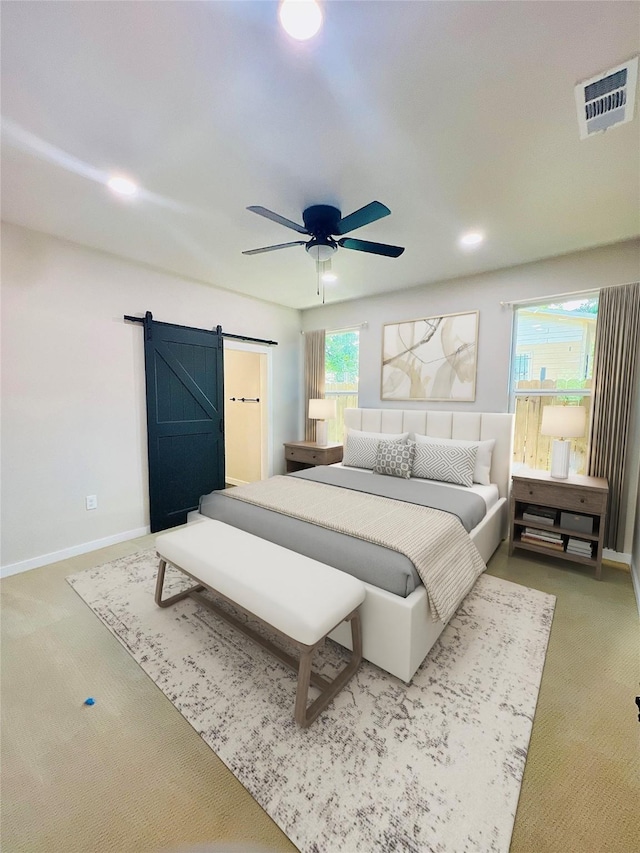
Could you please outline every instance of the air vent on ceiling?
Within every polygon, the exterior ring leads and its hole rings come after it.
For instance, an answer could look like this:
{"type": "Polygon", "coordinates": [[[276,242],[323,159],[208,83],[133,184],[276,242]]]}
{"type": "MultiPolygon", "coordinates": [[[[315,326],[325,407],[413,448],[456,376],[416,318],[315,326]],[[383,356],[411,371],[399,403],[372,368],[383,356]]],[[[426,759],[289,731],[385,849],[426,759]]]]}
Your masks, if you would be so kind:
{"type": "Polygon", "coordinates": [[[575,94],[581,140],[594,134],[605,131],[614,126],[631,121],[634,115],[634,106],[638,67],[638,56],[605,72],[580,83],[575,88],[575,94]]]}

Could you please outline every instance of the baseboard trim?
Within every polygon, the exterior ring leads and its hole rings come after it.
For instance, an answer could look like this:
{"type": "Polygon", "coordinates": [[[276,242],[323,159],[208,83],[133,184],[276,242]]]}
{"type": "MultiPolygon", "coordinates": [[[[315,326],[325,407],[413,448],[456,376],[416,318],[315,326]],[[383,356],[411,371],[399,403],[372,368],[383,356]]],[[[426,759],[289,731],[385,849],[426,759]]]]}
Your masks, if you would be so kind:
{"type": "Polygon", "coordinates": [[[125,541],[149,534],[151,529],[147,526],[124,532],[54,552],[0,567],[0,579],[19,573],[37,568],[53,563],[125,541]]]}
{"type": "Polygon", "coordinates": [[[624,564],[628,566],[631,566],[631,554],[616,551],[612,549],[604,548],[603,551],[603,560],[606,560],[624,564]]]}
{"type": "Polygon", "coordinates": [[[234,486],[239,486],[248,484],[249,481],[239,480],[241,479],[233,478],[229,476],[225,477],[226,482],[234,486]]]}

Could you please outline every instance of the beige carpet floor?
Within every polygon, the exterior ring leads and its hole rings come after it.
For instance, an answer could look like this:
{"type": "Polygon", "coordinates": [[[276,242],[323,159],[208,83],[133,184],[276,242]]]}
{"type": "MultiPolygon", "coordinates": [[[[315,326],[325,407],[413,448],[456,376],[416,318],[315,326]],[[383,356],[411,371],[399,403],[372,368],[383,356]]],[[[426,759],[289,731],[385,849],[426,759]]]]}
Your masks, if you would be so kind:
{"type": "MultiPolygon", "coordinates": [[[[151,545],[154,537],[146,537],[2,580],[2,714],[1,841],[3,853],[128,853],[132,851],[170,851],[203,845],[212,850],[295,851],[294,847],[65,581],[66,575],[151,545]],[[82,706],[88,695],[97,698],[95,707],[82,706]]],[[[606,566],[601,584],[561,561],[509,558],[504,544],[490,562],[489,573],[557,595],[556,611],[511,846],[512,853],[635,852],[639,836],[638,723],[634,697],[639,693],[638,616],[629,574],[606,566]]]]}

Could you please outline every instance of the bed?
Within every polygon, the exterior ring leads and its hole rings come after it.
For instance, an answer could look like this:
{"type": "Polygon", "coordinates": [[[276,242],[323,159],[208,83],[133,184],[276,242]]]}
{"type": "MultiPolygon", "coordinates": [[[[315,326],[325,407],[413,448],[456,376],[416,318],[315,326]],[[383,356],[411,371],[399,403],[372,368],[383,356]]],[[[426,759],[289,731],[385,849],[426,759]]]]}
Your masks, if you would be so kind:
{"type": "MultiPolygon", "coordinates": [[[[204,517],[215,518],[356,575],[365,583],[367,594],[361,609],[364,657],[404,681],[409,682],[446,624],[431,611],[427,591],[410,562],[404,555],[314,524],[238,500],[231,500],[223,491],[202,497],[199,512],[190,514],[189,521],[196,521],[204,517]]],[[[474,485],[472,489],[448,486],[438,492],[438,483],[422,484],[420,480],[400,480],[360,471],[353,477],[348,466],[339,465],[297,474],[298,478],[307,479],[368,491],[368,482],[382,484],[384,495],[389,488],[396,499],[420,504],[426,485],[434,493],[451,495],[451,488],[476,493],[467,500],[484,503],[481,521],[464,521],[469,537],[486,563],[507,533],[507,503],[512,447],[513,415],[500,413],[444,412],[418,410],[346,409],[344,429],[384,434],[408,433],[426,437],[474,441],[495,440],[495,445],[491,459],[490,485],[474,485]],[[406,497],[403,489],[408,489],[412,496],[406,497]],[[359,484],[352,487],[350,478],[359,484]]],[[[341,626],[331,634],[331,638],[350,649],[350,633],[341,626]]],[[[284,480],[293,487],[290,475],[284,480]]]]}

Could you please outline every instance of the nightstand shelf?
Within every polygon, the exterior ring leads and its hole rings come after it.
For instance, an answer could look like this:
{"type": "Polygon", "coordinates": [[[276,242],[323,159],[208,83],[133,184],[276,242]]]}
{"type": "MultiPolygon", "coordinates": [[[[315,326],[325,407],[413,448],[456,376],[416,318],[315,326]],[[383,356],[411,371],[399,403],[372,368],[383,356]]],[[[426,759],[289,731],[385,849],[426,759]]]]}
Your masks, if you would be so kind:
{"type": "Polygon", "coordinates": [[[531,543],[516,540],[516,547],[520,549],[527,550],[547,556],[556,557],[565,560],[579,563],[597,568],[597,559],[576,555],[562,551],[545,548],[544,545],[538,546],[531,543]]]}
{"type": "Polygon", "coordinates": [[[568,528],[562,527],[558,525],[549,526],[526,521],[521,517],[516,517],[513,523],[517,526],[531,528],[541,531],[553,531],[561,534],[586,540],[599,541],[599,533],[592,534],[581,532],[568,528]]]}
{"type": "Polygon", "coordinates": [[[307,441],[299,441],[297,442],[289,442],[284,444],[285,452],[286,472],[290,473],[320,465],[328,465],[343,461],[343,445],[339,443],[331,443],[327,445],[320,445],[315,442],[307,441]]]}
{"type": "Polygon", "coordinates": [[[594,568],[596,578],[600,579],[608,495],[608,485],[606,479],[579,475],[573,475],[566,479],[554,479],[546,471],[528,470],[512,476],[510,540],[510,555],[516,548],[560,559],[594,568]],[[550,534],[563,545],[561,549],[548,546],[542,541],[538,542],[521,539],[526,530],[532,531],[532,536],[550,534]],[[572,553],[565,550],[570,539],[580,541],[591,547],[591,554],[572,553]],[[527,512],[535,514],[541,515],[545,509],[554,524],[547,524],[534,520],[526,520],[522,515],[527,512]],[[576,529],[560,523],[562,512],[576,519],[576,529]],[[580,525],[591,529],[580,529],[580,525]]]}

